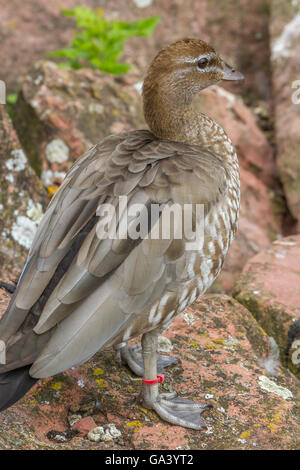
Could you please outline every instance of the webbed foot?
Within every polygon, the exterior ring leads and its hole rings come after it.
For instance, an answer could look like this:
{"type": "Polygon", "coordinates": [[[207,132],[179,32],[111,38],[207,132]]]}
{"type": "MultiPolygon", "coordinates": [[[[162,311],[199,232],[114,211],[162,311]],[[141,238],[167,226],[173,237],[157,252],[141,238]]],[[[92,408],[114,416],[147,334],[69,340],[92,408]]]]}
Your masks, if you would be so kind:
{"type": "Polygon", "coordinates": [[[211,404],[205,404],[194,402],[188,399],[177,397],[176,392],[159,394],[159,384],[163,382],[164,377],[157,373],[157,365],[156,363],[157,357],[156,353],[157,349],[157,333],[154,331],[146,333],[142,336],[142,354],[144,362],[144,376],[142,380],[142,387],[140,396],[144,407],[155,410],[161,418],[169,423],[197,430],[203,430],[207,428],[201,416],[202,412],[210,408],[211,404]]]}
{"type": "MultiPolygon", "coordinates": [[[[138,376],[144,377],[144,367],[142,353],[142,347],[137,345],[138,346],[128,346],[127,344],[119,349],[120,359],[123,364],[127,364],[130,369],[138,376]]],[[[157,370],[160,374],[164,372],[164,368],[174,364],[180,360],[178,358],[162,354],[156,354],[157,366],[157,370]]]]}
{"type": "MultiPolygon", "coordinates": [[[[213,405],[194,402],[191,400],[178,397],[175,391],[174,393],[162,394],[158,394],[156,398],[152,399],[147,396],[144,400],[144,406],[153,409],[161,418],[169,423],[197,430],[203,430],[208,429],[201,417],[202,412],[212,407],[213,405]]],[[[143,384],[144,387],[148,385],[143,384]]]]}

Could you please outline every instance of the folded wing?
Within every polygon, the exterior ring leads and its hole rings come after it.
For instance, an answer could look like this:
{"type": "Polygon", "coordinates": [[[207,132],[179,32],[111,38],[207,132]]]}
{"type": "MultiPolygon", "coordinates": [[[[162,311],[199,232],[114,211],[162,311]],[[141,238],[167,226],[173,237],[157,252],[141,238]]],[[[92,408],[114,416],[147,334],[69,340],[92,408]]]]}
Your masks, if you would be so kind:
{"type": "MultiPolygon", "coordinates": [[[[105,203],[114,206],[121,222],[124,210],[118,196],[127,197],[129,208],[140,203],[144,208],[143,218],[148,219],[151,203],[170,204],[177,201],[203,203],[207,210],[223,196],[220,189],[225,187],[226,171],[220,158],[198,147],[158,140],[148,131],[136,131],[122,135],[108,137],[88,151],[75,163],[51,202],[39,227],[30,252],[29,257],[10,305],[0,323],[0,337],[9,345],[9,364],[0,367],[0,371],[18,367],[34,362],[29,373],[34,377],[46,377],[85,361],[126,327],[133,317],[147,311],[155,300],[160,298],[176,277],[176,261],[184,256],[184,241],[169,239],[164,240],[116,239],[101,236],[101,209],[105,203]]],[[[136,224],[134,216],[129,223],[136,224]]]]}

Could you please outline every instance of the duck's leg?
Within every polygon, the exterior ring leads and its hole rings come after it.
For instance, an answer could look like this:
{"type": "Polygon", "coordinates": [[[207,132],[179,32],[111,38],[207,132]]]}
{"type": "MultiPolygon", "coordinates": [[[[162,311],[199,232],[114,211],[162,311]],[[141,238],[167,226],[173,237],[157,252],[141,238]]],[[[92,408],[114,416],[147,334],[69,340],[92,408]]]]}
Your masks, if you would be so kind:
{"type": "MultiPolygon", "coordinates": [[[[127,364],[130,369],[138,376],[144,377],[144,368],[142,352],[142,347],[138,345],[136,346],[130,346],[126,343],[121,343],[115,347],[117,354],[117,361],[120,363],[127,364]]],[[[156,353],[157,367],[158,373],[163,373],[165,368],[178,362],[180,360],[177,358],[172,356],[161,354],[156,353]]]]}
{"type": "Polygon", "coordinates": [[[205,424],[201,417],[201,413],[205,410],[212,407],[211,405],[194,402],[190,400],[177,397],[175,393],[159,394],[159,378],[157,372],[157,362],[156,358],[157,344],[157,334],[153,332],[143,334],[142,341],[142,352],[144,363],[144,376],[142,386],[142,397],[144,406],[151,409],[154,409],[161,418],[173,424],[198,430],[207,429],[205,424]]]}

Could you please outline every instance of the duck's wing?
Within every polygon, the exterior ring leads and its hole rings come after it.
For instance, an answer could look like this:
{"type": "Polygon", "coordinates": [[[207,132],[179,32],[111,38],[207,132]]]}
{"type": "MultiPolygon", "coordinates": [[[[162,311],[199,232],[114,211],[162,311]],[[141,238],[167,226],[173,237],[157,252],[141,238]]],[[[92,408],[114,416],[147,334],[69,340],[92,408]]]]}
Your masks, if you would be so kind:
{"type": "MultiPolygon", "coordinates": [[[[122,330],[137,315],[144,311],[163,293],[172,276],[170,267],[183,252],[182,240],[141,240],[130,237],[119,239],[103,237],[103,218],[99,216],[106,203],[115,207],[118,215],[124,212],[119,196],[128,196],[128,210],[135,204],[142,204],[144,211],[141,217],[148,218],[151,203],[170,203],[178,198],[190,202],[191,194],[208,207],[219,198],[225,184],[225,170],[219,158],[197,147],[190,147],[166,141],[158,141],[149,131],[136,131],[120,136],[111,136],[94,147],[78,160],[67,175],[62,185],[52,200],[38,229],[28,260],[9,308],[0,324],[0,335],[9,345],[9,362],[14,368],[36,360],[30,372],[34,377],[46,377],[85,361],[122,330]],[[39,310],[36,306],[59,272],[58,281],[39,310]],[[29,336],[24,344],[24,331],[29,336]],[[210,171],[213,164],[215,171],[210,171]],[[64,269],[66,257],[68,262],[64,269]]],[[[110,227],[114,228],[113,219],[108,218],[110,227]]],[[[132,225],[136,223],[133,216],[132,225]]]]}

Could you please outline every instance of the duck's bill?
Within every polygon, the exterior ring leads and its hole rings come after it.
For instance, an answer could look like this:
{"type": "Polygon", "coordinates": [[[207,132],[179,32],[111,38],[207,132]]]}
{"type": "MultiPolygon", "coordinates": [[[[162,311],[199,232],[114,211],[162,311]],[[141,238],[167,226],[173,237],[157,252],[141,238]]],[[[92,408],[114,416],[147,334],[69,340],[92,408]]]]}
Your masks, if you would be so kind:
{"type": "Polygon", "coordinates": [[[244,78],[243,74],[239,72],[229,65],[223,61],[222,62],[222,63],[224,71],[223,80],[243,80],[244,78]]]}

